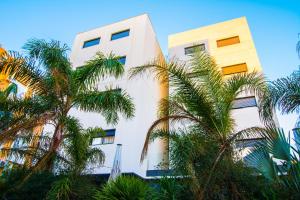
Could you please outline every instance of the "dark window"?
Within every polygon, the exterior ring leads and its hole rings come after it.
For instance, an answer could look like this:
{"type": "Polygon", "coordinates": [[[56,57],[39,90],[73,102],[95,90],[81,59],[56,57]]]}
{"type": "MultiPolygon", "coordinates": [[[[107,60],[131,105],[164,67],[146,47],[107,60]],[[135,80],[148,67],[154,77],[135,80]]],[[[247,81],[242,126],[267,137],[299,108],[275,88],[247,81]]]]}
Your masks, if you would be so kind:
{"type": "Polygon", "coordinates": [[[123,56],[118,59],[118,60],[121,64],[125,65],[126,61],[126,56],[123,56]]]}
{"type": "Polygon", "coordinates": [[[238,98],[234,100],[232,108],[235,109],[243,108],[248,107],[256,107],[257,105],[257,104],[256,100],[254,96],[250,97],[238,98]]]}
{"type": "Polygon", "coordinates": [[[198,44],[200,45],[196,45],[184,48],[185,54],[185,55],[189,55],[194,53],[198,50],[199,51],[204,51],[205,49],[205,44],[198,44]]]}
{"type": "Polygon", "coordinates": [[[98,45],[100,42],[100,38],[94,38],[96,39],[89,40],[84,42],[83,47],[84,48],[90,47],[91,46],[98,45]]]}
{"type": "Polygon", "coordinates": [[[107,130],[104,130],[105,134],[101,133],[99,133],[99,135],[97,137],[93,138],[93,140],[91,142],[92,145],[96,145],[109,144],[113,144],[114,142],[115,137],[115,133],[116,129],[111,129],[107,130]]]}
{"type": "Polygon", "coordinates": [[[237,140],[235,144],[236,146],[236,148],[251,148],[255,146],[263,143],[264,141],[264,139],[262,138],[251,138],[247,139],[243,139],[237,140]]]}
{"type": "Polygon", "coordinates": [[[111,40],[114,40],[129,36],[130,30],[126,30],[124,31],[118,32],[111,35],[111,40]]]}

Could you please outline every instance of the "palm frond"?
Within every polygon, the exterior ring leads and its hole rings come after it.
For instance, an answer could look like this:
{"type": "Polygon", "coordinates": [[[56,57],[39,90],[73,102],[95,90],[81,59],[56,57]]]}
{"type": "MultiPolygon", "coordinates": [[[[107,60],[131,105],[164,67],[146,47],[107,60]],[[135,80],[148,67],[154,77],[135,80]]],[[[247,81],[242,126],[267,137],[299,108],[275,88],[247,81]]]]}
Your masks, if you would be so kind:
{"type": "Polygon", "coordinates": [[[142,162],[145,158],[148,152],[148,148],[151,141],[151,138],[154,130],[160,126],[165,124],[166,123],[170,121],[172,122],[177,121],[188,120],[193,122],[198,122],[198,120],[194,120],[196,119],[189,116],[181,115],[168,115],[170,116],[163,117],[153,122],[153,123],[149,129],[148,129],[145,140],[143,148],[141,155],[140,161],[142,162]]]}
{"type": "Polygon", "coordinates": [[[133,117],[134,113],[134,106],[131,99],[127,93],[118,89],[109,89],[105,91],[99,91],[95,90],[91,91],[86,91],[77,95],[74,100],[74,106],[84,111],[91,112],[97,112],[102,114],[105,118],[108,123],[114,124],[118,122],[119,118],[119,114],[122,114],[125,118],[129,118],[133,117]]]}
{"type": "Polygon", "coordinates": [[[45,80],[45,76],[44,72],[39,69],[36,65],[34,60],[27,57],[25,57],[16,52],[10,51],[12,52],[7,52],[1,55],[0,58],[0,71],[2,71],[7,74],[9,79],[13,80],[13,79],[30,88],[35,92],[39,93],[41,92],[45,92],[46,90],[45,80]]]}
{"type": "Polygon", "coordinates": [[[163,81],[161,82],[169,81],[170,85],[173,90],[173,95],[177,97],[176,101],[181,100],[181,104],[191,113],[203,118],[201,119],[213,127],[215,119],[214,118],[214,113],[215,111],[213,105],[205,87],[196,80],[191,78],[190,79],[191,75],[190,71],[186,65],[182,64],[175,60],[172,60],[168,63],[163,62],[155,60],[154,61],[146,65],[133,68],[130,71],[130,78],[134,78],[138,75],[142,75],[146,73],[152,73],[156,79],[163,81]]]}
{"type": "Polygon", "coordinates": [[[0,139],[0,143],[2,143],[6,141],[14,138],[18,133],[22,131],[31,130],[35,127],[41,126],[43,125],[54,116],[56,115],[52,113],[44,113],[44,114],[30,118],[15,124],[14,125],[3,130],[1,130],[0,139]]]}
{"type": "Polygon", "coordinates": [[[274,81],[270,82],[269,87],[269,91],[263,96],[260,108],[262,117],[267,121],[269,116],[273,116],[273,112],[275,108],[277,108],[284,114],[290,113],[293,112],[299,112],[300,108],[299,106],[300,104],[300,73],[298,72],[294,73],[290,76],[285,78],[281,78],[274,81]]]}
{"type": "Polygon", "coordinates": [[[4,98],[8,98],[10,94],[11,96],[11,93],[14,97],[17,93],[18,89],[16,84],[12,82],[11,82],[7,88],[3,91],[0,91],[0,97],[2,94],[4,98]]]}
{"type": "Polygon", "coordinates": [[[278,176],[278,171],[276,165],[265,148],[261,146],[258,146],[252,150],[251,153],[244,158],[245,161],[248,166],[253,167],[260,173],[269,180],[276,181],[278,176]]]}
{"type": "Polygon", "coordinates": [[[107,57],[105,57],[102,53],[98,52],[94,58],[90,60],[84,65],[77,68],[73,73],[73,77],[79,89],[90,89],[94,87],[100,81],[110,76],[117,78],[119,78],[124,72],[124,67],[119,61],[119,57],[115,56],[111,54],[107,57]]]}
{"type": "Polygon", "coordinates": [[[30,39],[23,47],[27,52],[30,57],[38,61],[41,65],[41,67],[44,67],[47,72],[50,73],[54,71],[55,69],[60,71],[61,74],[70,74],[70,72],[71,68],[70,63],[67,57],[67,52],[69,48],[66,44],[62,44],[58,41],[54,40],[47,41],[42,39],[30,39]]]}
{"type": "Polygon", "coordinates": [[[59,181],[54,182],[50,190],[47,195],[46,199],[49,200],[65,199],[69,199],[69,197],[71,192],[71,188],[72,180],[69,178],[71,177],[65,177],[58,180],[59,181]]]}

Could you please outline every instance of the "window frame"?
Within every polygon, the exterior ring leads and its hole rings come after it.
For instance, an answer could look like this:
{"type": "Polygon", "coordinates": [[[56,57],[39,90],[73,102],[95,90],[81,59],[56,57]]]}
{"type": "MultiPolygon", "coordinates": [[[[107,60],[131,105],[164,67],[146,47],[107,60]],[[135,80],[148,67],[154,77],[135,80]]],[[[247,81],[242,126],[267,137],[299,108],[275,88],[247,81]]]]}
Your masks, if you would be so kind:
{"type": "Polygon", "coordinates": [[[110,40],[112,41],[127,37],[131,36],[130,35],[130,29],[124,29],[126,30],[119,31],[111,34],[111,36],[110,40]],[[126,33],[124,32],[128,32],[128,35],[120,37],[114,39],[113,37],[116,35],[123,33],[126,33]]]}
{"type": "Polygon", "coordinates": [[[88,48],[94,46],[99,45],[101,41],[101,37],[98,37],[96,38],[84,41],[82,47],[82,49],[88,48]],[[98,40],[98,43],[97,44],[93,44],[88,46],[85,45],[88,43],[94,41],[95,41],[98,40]]]}
{"type": "Polygon", "coordinates": [[[232,107],[233,110],[247,108],[253,107],[257,107],[258,106],[257,101],[255,96],[248,96],[246,97],[242,97],[234,99],[232,107]],[[253,104],[245,106],[235,107],[234,106],[234,101],[238,100],[242,100],[244,99],[254,99],[255,105],[253,104]]]}
{"type": "Polygon", "coordinates": [[[116,129],[107,129],[103,131],[107,134],[103,135],[102,136],[100,132],[96,137],[94,137],[92,138],[90,144],[91,146],[104,145],[114,144],[115,140],[116,129]],[[104,140],[110,138],[110,137],[114,138],[112,139],[113,141],[109,143],[105,143],[103,142],[107,140],[104,140]],[[100,143],[93,144],[93,141],[96,139],[100,139],[100,143]],[[113,131],[113,133],[108,133],[112,131],[113,131]]]}
{"type": "Polygon", "coordinates": [[[201,44],[197,44],[190,46],[188,46],[184,48],[184,55],[189,56],[195,53],[195,52],[194,48],[195,49],[199,47],[201,52],[202,51],[205,51],[206,49],[206,44],[204,43],[199,43],[201,44]],[[192,49],[194,50],[192,51],[194,52],[188,53],[186,52],[191,49],[192,49]],[[203,50],[202,48],[203,46],[203,50]]]}

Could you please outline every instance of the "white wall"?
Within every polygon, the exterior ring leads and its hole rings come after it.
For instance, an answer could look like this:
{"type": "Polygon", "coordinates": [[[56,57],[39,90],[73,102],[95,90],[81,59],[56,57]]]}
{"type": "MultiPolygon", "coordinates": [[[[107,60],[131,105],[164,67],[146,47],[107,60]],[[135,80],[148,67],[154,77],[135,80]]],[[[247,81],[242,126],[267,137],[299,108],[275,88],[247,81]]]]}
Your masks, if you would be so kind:
{"type": "Polygon", "coordinates": [[[83,64],[94,56],[96,52],[100,51],[105,54],[113,53],[120,56],[126,56],[125,73],[124,77],[117,80],[112,78],[104,80],[99,83],[99,88],[104,89],[106,85],[118,86],[127,91],[132,98],[135,105],[135,117],[129,120],[122,118],[116,126],[106,124],[104,119],[99,114],[93,113],[86,113],[75,110],[72,111],[73,115],[79,118],[84,127],[92,127],[97,126],[106,129],[116,128],[116,134],[114,144],[99,145],[99,148],[104,151],[106,158],[104,167],[95,169],[94,173],[110,173],[110,167],[112,167],[116,146],[119,143],[123,145],[122,150],[122,172],[133,172],[145,177],[145,173],[147,165],[146,162],[140,165],[140,157],[147,131],[151,124],[157,117],[157,107],[160,97],[159,82],[150,77],[136,78],[133,80],[128,80],[128,70],[132,67],[145,64],[161,54],[161,51],[158,44],[150,21],[147,15],[142,15],[136,17],[78,34],[75,38],[71,56],[71,62],[77,67],[83,64]],[[112,41],[110,39],[112,33],[118,32],[126,29],[130,29],[130,36],[112,41]],[[82,46],[85,41],[99,37],[102,37],[99,45],[94,46],[82,49],[82,46]]]}

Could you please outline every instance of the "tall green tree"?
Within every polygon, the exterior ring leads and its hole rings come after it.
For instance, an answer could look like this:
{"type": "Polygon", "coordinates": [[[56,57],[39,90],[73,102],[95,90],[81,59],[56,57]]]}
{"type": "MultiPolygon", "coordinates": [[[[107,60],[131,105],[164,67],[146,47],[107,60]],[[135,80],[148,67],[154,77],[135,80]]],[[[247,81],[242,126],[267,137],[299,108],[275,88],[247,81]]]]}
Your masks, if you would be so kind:
{"type": "Polygon", "coordinates": [[[0,58],[0,71],[3,70],[9,74],[9,78],[23,82],[26,86],[32,90],[32,97],[25,99],[11,99],[0,101],[0,107],[11,112],[19,113],[18,117],[12,121],[9,127],[1,131],[0,138],[0,143],[19,137],[32,135],[34,127],[49,125],[53,127],[52,131],[48,135],[50,139],[50,144],[34,163],[33,171],[42,170],[52,170],[55,157],[60,149],[68,133],[68,124],[71,119],[69,113],[71,109],[76,109],[89,112],[96,112],[101,114],[108,123],[117,124],[120,114],[127,118],[134,116],[134,106],[128,94],[118,88],[107,87],[105,91],[98,89],[102,80],[110,76],[118,78],[121,77],[124,71],[123,65],[118,61],[118,57],[111,55],[107,57],[100,53],[96,54],[93,58],[80,67],[74,69],[67,55],[69,49],[67,45],[54,40],[48,41],[36,39],[31,39],[23,46],[26,51],[25,57],[16,52],[4,53],[0,58]]]}
{"type": "Polygon", "coordinates": [[[152,139],[159,137],[170,141],[170,167],[189,177],[189,184],[195,199],[204,199],[213,191],[209,189],[213,187],[212,182],[222,177],[220,181],[226,182],[222,189],[227,190],[229,195],[235,195],[242,194],[242,190],[236,180],[230,178],[232,170],[229,169],[235,167],[234,154],[234,142],[246,133],[251,133],[258,128],[250,128],[239,131],[235,131],[235,122],[232,116],[232,109],[236,98],[241,94],[246,91],[256,95],[261,96],[265,89],[265,82],[263,76],[255,72],[235,74],[228,77],[224,77],[220,69],[209,55],[204,52],[196,52],[187,63],[180,62],[175,60],[166,63],[155,61],[152,63],[132,69],[131,76],[132,77],[146,73],[150,73],[163,82],[169,81],[172,93],[168,99],[164,99],[160,104],[160,118],[153,123],[148,132],[141,159],[143,160],[148,150],[148,146],[152,139]],[[162,129],[160,125],[169,121],[171,125],[170,130],[162,129]]]}

